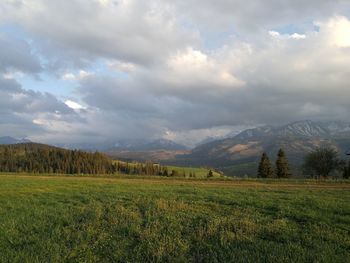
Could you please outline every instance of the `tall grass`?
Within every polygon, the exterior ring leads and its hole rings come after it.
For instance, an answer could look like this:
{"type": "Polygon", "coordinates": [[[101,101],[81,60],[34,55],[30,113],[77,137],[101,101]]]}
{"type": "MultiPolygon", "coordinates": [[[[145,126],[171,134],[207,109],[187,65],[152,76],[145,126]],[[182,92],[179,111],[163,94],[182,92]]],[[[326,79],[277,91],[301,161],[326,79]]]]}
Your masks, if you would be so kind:
{"type": "Polygon", "coordinates": [[[317,182],[272,181],[268,182],[236,180],[219,181],[150,179],[41,177],[12,176],[0,176],[0,262],[347,262],[350,257],[350,187],[348,183],[323,183],[321,188],[317,182]]]}

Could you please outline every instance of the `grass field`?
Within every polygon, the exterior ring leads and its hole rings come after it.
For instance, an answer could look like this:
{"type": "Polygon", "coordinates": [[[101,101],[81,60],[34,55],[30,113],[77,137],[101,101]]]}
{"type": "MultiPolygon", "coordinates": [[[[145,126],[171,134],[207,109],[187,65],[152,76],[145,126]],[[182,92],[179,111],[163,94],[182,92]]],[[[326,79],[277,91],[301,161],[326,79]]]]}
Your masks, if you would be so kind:
{"type": "Polygon", "coordinates": [[[345,182],[289,181],[219,180],[194,180],[158,178],[112,178],[0,175],[0,262],[349,262],[350,254],[350,184],[345,182]]]}
{"type": "MultiPolygon", "coordinates": [[[[207,177],[208,174],[210,169],[206,168],[185,167],[173,166],[166,166],[170,172],[171,171],[174,170],[178,172],[179,174],[180,175],[184,173],[187,175],[191,174],[190,173],[194,174],[196,178],[203,178],[207,177]]],[[[212,170],[213,174],[213,177],[221,177],[224,176],[220,174],[214,170],[212,170]]]]}
{"type": "MultiPolygon", "coordinates": [[[[167,168],[169,173],[170,174],[173,170],[177,172],[178,173],[178,177],[183,177],[184,173],[188,178],[191,173],[195,178],[205,178],[207,177],[210,170],[212,171],[214,179],[215,178],[224,177],[224,175],[218,172],[214,169],[197,167],[186,167],[176,166],[166,165],[162,165],[162,166],[167,168]]],[[[133,162],[127,162],[116,160],[113,161],[116,163],[124,163],[124,164],[128,163],[129,166],[132,167],[136,166],[140,164],[144,164],[145,163],[133,162]]]]}

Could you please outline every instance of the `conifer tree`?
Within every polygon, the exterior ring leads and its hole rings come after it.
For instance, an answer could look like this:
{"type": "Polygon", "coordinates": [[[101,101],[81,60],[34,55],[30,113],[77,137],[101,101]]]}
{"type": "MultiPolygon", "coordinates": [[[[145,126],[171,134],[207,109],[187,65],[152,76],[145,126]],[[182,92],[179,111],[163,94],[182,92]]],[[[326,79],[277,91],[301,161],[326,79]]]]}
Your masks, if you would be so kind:
{"type": "Polygon", "coordinates": [[[289,178],[290,176],[290,172],[287,158],[286,157],[285,153],[281,148],[278,152],[277,156],[276,165],[276,176],[279,178],[289,178]]]}
{"type": "Polygon", "coordinates": [[[344,167],[343,175],[343,179],[350,179],[350,159],[347,166],[346,164],[344,167]]]}
{"type": "Polygon", "coordinates": [[[261,160],[259,164],[258,171],[258,177],[261,178],[272,178],[274,177],[274,173],[272,165],[267,154],[264,152],[261,157],[261,160]]]}
{"type": "Polygon", "coordinates": [[[344,166],[343,170],[343,174],[342,175],[343,179],[347,179],[348,171],[348,167],[346,166],[344,166]]]}

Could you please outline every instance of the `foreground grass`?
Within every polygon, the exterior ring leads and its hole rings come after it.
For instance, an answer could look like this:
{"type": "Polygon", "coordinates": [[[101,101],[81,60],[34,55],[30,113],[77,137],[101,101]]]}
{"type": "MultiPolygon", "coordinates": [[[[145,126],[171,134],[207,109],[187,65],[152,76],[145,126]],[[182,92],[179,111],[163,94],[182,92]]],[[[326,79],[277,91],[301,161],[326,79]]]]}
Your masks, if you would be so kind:
{"type": "Polygon", "coordinates": [[[306,181],[221,181],[149,179],[95,178],[8,176],[0,175],[0,262],[189,262],[348,262],[350,255],[350,186],[347,182],[337,183],[306,181]]]}

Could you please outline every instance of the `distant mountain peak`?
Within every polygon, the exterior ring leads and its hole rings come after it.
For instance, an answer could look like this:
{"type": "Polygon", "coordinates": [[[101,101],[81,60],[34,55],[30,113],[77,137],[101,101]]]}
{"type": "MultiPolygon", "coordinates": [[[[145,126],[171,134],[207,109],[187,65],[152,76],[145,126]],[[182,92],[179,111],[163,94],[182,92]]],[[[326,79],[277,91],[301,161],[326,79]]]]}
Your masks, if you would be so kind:
{"type": "Polygon", "coordinates": [[[258,162],[262,152],[267,152],[273,161],[279,149],[284,149],[292,166],[296,167],[300,167],[306,154],[320,147],[331,147],[337,150],[343,158],[346,154],[350,154],[350,123],[336,121],[326,122],[318,122],[307,120],[303,120],[279,126],[263,126],[243,131],[236,136],[206,143],[196,147],[188,154],[179,155],[173,163],[177,164],[196,165],[198,166],[205,165],[213,166],[233,175],[255,174],[258,162]]]}
{"type": "Polygon", "coordinates": [[[299,136],[316,137],[320,137],[329,135],[329,133],[325,127],[324,127],[319,123],[314,122],[309,120],[302,120],[304,121],[299,121],[287,124],[276,129],[275,133],[277,134],[275,135],[292,136],[299,136]]]}
{"type": "Polygon", "coordinates": [[[309,120],[303,120],[301,121],[297,121],[280,126],[273,127],[268,125],[246,130],[235,136],[233,138],[242,140],[255,138],[259,138],[269,136],[290,136],[313,137],[322,137],[326,138],[333,135],[345,132],[350,132],[350,123],[342,122],[338,121],[324,122],[317,122],[309,120]]]}
{"type": "Polygon", "coordinates": [[[269,135],[272,132],[273,128],[272,126],[267,125],[265,126],[261,126],[256,128],[248,129],[243,131],[237,135],[232,138],[241,139],[243,139],[242,140],[250,138],[261,137],[269,135]]]}

